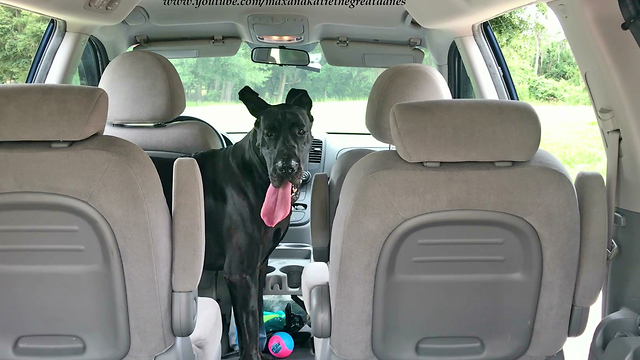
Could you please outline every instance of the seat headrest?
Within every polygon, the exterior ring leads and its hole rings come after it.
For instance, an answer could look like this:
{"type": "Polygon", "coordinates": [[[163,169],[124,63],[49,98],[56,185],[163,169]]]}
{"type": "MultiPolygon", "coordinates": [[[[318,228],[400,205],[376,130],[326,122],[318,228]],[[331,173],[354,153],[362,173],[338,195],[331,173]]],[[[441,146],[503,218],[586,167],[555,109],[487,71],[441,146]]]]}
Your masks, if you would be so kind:
{"type": "Polygon", "coordinates": [[[435,69],[429,66],[421,64],[404,64],[391,67],[383,72],[374,83],[368,101],[366,113],[366,125],[372,136],[383,143],[393,144],[389,123],[389,117],[391,109],[396,103],[446,99],[452,99],[448,85],[442,75],[435,69]]]}
{"type": "Polygon", "coordinates": [[[500,100],[441,100],[398,104],[394,106],[391,112],[391,131],[398,154],[407,162],[521,162],[530,160],[538,150],[541,136],[541,127],[539,119],[532,106],[524,102],[500,100]]]}
{"type": "Polygon", "coordinates": [[[101,89],[93,87],[66,85],[26,84],[28,85],[0,85],[0,142],[7,141],[78,141],[103,132],[106,124],[108,105],[108,98],[106,93],[101,89]]]}
{"type": "Polygon", "coordinates": [[[179,75],[172,63],[162,56],[153,52],[143,51],[133,51],[122,54],[114,59],[107,67],[102,76],[99,86],[108,93],[110,100],[108,121],[115,124],[143,124],[168,122],[181,115],[186,106],[184,88],[179,75]]]}

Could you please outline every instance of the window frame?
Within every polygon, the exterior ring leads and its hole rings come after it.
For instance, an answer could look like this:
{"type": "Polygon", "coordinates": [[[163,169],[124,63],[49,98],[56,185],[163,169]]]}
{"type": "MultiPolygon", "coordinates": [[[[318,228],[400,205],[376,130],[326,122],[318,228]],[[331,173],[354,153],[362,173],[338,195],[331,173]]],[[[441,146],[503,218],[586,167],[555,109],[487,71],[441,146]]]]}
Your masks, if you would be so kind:
{"type": "Polygon", "coordinates": [[[448,76],[448,83],[453,99],[473,98],[477,97],[471,78],[466,68],[456,41],[452,41],[448,51],[447,59],[448,69],[447,68],[448,76]],[[463,96],[463,87],[462,80],[466,77],[468,80],[468,86],[473,90],[473,97],[469,97],[463,96]]]}
{"type": "Polygon", "coordinates": [[[519,99],[514,82],[503,54],[496,37],[488,20],[480,25],[480,30],[482,35],[490,52],[491,52],[496,63],[497,68],[503,84],[504,84],[507,95],[509,99],[518,101],[519,99]]]}
{"type": "Polygon", "coordinates": [[[618,0],[619,5],[621,14],[625,21],[620,27],[625,31],[630,31],[639,46],[640,46],[640,23],[638,20],[640,17],[640,0],[618,0]]]}
{"type": "MultiPolygon", "coordinates": [[[[47,26],[32,60],[32,62],[25,80],[25,84],[38,83],[44,83],[52,64],[56,54],[64,38],[66,31],[66,24],[64,21],[54,18],[50,18],[49,24],[47,26]]],[[[30,10],[21,10],[25,12],[30,10]]]]}
{"type": "Polygon", "coordinates": [[[108,63],[108,57],[104,46],[101,41],[94,36],[90,36],[87,41],[77,68],[77,72],[81,80],[81,85],[92,86],[98,86],[102,75],[108,63]],[[91,60],[91,64],[85,64],[86,60],[91,60]],[[82,84],[82,79],[84,79],[85,84],[82,84]],[[93,71],[88,72],[88,68],[93,71]]]}
{"type": "Polygon", "coordinates": [[[42,38],[34,56],[33,60],[26,79],[24,83],[34,83],[40,65],[45,54],[47,48],[51,42],[56,26],[56,19],[50,19],[49,23],[46,28],[42,38]]]}

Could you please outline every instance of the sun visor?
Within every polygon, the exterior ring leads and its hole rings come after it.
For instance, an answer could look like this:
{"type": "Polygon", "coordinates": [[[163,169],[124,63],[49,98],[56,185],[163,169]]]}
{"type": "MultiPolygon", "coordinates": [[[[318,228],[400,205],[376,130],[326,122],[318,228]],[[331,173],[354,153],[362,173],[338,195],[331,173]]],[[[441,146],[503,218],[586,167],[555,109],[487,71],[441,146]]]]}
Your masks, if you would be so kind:
{"type": "Polygon", "coordinates": [[[188,40],[166,41],[140,41],[140,44],[133,49],[136,51],[151,51],[159,54],[169,59],[174,58],[223,57],[234,56],[238,51],[242,43],[241,39],[237,38],[217,38],[209,40],[188,40]]]}
{"type": "Polygon", "coordinates": [[[387,68],[395,65],[413,63],[423,63],[424,53],[420,50],[409,45],[376,43],[349,41],[323,40],[320,42],[325,58],[329,64],[335,66],[358,67],[383,68],[387,68]]]}

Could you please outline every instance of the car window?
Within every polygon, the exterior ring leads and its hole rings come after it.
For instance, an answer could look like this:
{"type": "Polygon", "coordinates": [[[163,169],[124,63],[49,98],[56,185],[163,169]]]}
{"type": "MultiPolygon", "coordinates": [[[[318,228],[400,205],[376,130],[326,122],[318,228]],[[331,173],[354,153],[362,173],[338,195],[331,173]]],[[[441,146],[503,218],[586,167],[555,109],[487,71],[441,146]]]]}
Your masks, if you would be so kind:
{"type": "MultiPolygon", "coordinates": [[[[367,100],[374,82],[385,69],[339,67],[328,65],[319,46],[310,54],[311,62],[310,67],[319,69],[319,72],[298,68],[256,64],[251,61],[249,47],[245,43],[234,57],[171,59],[179,73],[184,84],[187,101],[187,108],[184,114],[200,118],[212,124],[216,129],[228,133],[246,133],[253,127],[254,119],[238,100],[237,92],[246,85],[250,86],[271,104],[278,104],[285,100],[287,92],[292,88],[306,89],[314,102],[312,112],[315,118],[314,131],[341,133],[368,133],[365,123],[365,116],[367,100]]],[[[431,56],[425,56],[425,64],[432,64],[431,56]]]]}
{"type": "Polygon", "coordinates": [[[573,180],[579,171],[595,171],[605,174],[606,158],[601,137],[589,96],[573,54],[555,14],[544,3],[525,7],[505,14],[490,21],[492,27],[505,59],[520,100],[532,104],[538,113],[542,124],[541,148],[554,154],[568,170],[573,180]]]}
{"type": "Polygon", "coordinates": [[[44,33],[51,19],[37,14],[3,5],[0,5],[0,83],[6,84],[25,83],[35,55],[44,33]]]}
{"type": "MultiPolygon", "coordinates": [[[[544,3],[525,7],[503,15],[489,22],[501,49],[520,100],[528,102],[534,106],[541,121],[542,129],[541,148],[550,152],[564,164],[573,180],[579,171],[596,171],[604,175],[606,171],[606,157],[600,132],[587,90],[583,82],[581,73],[555,14],[544,3]]],[[[581,337],[568,339],[564,347],[565,357],[569,359],[587,359],[589,350],[589,344],[601,316],[602,303],[600,298],[591,308],[587,328],[581,337]]]]}
{"type": "Polygon", "coordinates": [[[472,99],[476,98],[475,92],[470,78],[467,72],[465,65],[461,56],[455,40],[450,47],[448,55],[448,83],[453,99],[472,99]]]}
{"type": "Polygon", "coordinates": [[[72,80],[72,85],[98,86],[102,74],[104,70],[105,60],[100,48],[101,44],[98,39],[91,37],[87,42],[77,69],[72,80]]]}

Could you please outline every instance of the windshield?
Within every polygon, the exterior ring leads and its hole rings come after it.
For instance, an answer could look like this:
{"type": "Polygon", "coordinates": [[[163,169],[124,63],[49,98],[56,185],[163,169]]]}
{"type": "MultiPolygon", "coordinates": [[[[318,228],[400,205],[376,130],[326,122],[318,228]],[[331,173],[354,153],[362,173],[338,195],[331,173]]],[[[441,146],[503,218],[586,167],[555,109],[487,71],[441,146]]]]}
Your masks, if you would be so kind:
{"type": "Polygon", "coordinates": [[[307,89],[313,101],[314,132],[349,133],[368,133],[365,123],[366,104],[372,86],[378,76],[385,69],[339,67],[328,65],[318,45],[310,55],[311,61],[310,67],[320,68],[319,73],[301,68],[257,64],[252,62],[249,47],[244,43],[234,57],[171,59],[180,75],[186,92],[187,108],[183,114],[203,119],[208,122],[218,130],[229,134],[250,132],[255,120],[239,100],[237,93],[243,87],[248,85],[270,104],[281,104],[291,88],[307,89]]]}

